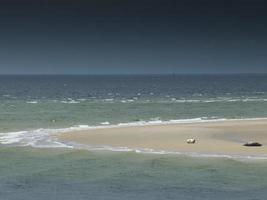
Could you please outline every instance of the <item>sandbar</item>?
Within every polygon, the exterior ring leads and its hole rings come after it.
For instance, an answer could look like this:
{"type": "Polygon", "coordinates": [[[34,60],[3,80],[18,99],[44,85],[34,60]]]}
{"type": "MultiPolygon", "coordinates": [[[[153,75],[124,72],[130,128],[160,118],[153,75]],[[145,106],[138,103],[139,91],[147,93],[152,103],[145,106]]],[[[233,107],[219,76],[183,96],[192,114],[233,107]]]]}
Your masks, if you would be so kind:
{"type": "Polygon", "coordinates": [[[61,133],[57,135],[58,140],[65,142],[79,143],[84,145],[97,146],[124,147],[135,149],[148,149],[169,151],[176,152],[186,152],[212,154],[242,155],[257,156],[267,156],[267,119],[259,119],[255,120],[230,120],[211,122],[188,123],[166,124],[121,127],[101,128],[76,131],[61,133]],[[260,143],[264,146],[258,147],[245,147],[243,144],[250,141],[255,141],[260,143]],[[187,144],[186,141],[189,138],[196,138],[196,144],[187,144]]]}

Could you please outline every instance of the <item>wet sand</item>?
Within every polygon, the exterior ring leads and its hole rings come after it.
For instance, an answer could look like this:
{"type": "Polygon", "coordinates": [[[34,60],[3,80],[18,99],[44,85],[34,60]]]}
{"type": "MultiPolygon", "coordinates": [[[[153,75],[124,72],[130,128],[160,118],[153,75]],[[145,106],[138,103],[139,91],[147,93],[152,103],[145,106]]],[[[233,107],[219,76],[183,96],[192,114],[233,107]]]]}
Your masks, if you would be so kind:
{"type": "Polygon", "coordinates": [[[140,149],[147,148],[155,150],[174,151],[179,152],[216,154],[239,155],[262,156],[267,156],[267,119],[260,119],[258,120],[231,120],[215,122],[188,123],[152,125],[105,128],[92,129],[80,131],[76,131],[65,133],[61,133],[57,135],[58,139],[67,142],[71,142],[93,146],[101,146],[124,147],[140,149]],[[263,147],[245,147],[243,144],[250,141],[255,141],[261,143],[263,147]],[[186,141],[189,138],[196,138],[196,144],[187,144],[186,141]]]}

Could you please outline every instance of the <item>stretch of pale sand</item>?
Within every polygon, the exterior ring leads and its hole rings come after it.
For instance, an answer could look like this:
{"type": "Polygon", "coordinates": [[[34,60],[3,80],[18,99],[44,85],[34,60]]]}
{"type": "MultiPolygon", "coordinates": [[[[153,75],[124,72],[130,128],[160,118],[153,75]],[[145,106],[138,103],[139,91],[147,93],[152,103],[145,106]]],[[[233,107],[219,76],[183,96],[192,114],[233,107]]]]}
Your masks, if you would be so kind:
{"type": "Polygon", "coordinates": [[[213,122],[187,123],[154,125],[136,126],[122,127],[102,128],[79,131],[75,131],[66,133],[62,133],[57,136],[59,140],[94,146],[126,147],[134,149],[142,149],[147,148],[155,150],[163,150],[167,151],[215,154],[242,155],[252,155],[267,156],[267,120],[232,120],[227,121],[213,122]],[[260,147],[245,147],[243,144],[250,141],[255,141],[259,142],[264,146],[260,147]],[[196,144],[187,144],[186,141],[189,138],[196,138],[196,144]]]}

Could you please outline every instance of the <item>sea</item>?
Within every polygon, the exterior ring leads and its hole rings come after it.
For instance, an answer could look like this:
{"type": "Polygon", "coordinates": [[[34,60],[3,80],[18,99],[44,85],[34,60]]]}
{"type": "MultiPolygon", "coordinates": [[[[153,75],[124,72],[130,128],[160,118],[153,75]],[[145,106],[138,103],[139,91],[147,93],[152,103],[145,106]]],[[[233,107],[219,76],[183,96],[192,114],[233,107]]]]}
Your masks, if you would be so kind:
{"type": "Polygon", "coordinates": [[[53,133],[92,129],[101,127],[134,126],[142,126],[152,124],[188,123],[228,120],[237,120],[267,118],[267,74],[236,74],[182,75],[171,74],[167,75],[0,75],[0,199],[7,200],[38,199],[42,200],[51,199],[77,200],[82,199],[121,199],[125,200],[140,199],[191,199],[243,199],[252,200],[266,199],[267,193],[267,158],[236,158],[229,156],[187,155],[164,152],[146,152],[105,146],[96,148],[88,146],[84,147],[66,144],[50,137],[53,133]]]}

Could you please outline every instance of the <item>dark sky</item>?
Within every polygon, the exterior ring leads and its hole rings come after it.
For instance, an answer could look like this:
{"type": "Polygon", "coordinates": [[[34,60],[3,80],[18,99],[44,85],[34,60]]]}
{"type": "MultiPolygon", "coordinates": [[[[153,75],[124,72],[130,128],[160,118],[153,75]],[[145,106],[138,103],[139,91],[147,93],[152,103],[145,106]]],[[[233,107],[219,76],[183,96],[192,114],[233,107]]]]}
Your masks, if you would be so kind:
{"type": "Polygon", "coordinates": [[[155,73],[247,73],[252,72],[256,73],[267,72],[267,1],[258,0],[129,0],[39,0],[0,0],[0,74],[82,74],[155,73]]]}

